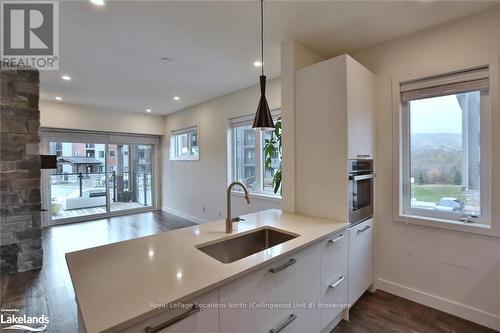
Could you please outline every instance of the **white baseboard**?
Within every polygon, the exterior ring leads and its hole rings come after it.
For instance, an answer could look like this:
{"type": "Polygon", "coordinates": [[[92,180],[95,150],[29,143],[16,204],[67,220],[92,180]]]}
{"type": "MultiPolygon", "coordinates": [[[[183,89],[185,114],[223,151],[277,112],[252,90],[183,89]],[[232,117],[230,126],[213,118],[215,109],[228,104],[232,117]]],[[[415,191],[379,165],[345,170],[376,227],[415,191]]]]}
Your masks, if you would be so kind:
{"type": "Polygon", "coordinates": [[[197,224],[202,224],[208,222],[208,221],[191,215],[184,213],[168,207],[162,207],[162,210],[173,215],[175,215],[179,217],[190,221],[197,224]]]}
{"type": "Polygon", "coordinates": [[[413,301],[442,311],[465,319],[490,328],[496,330],[500,331],[500,316],[493,314],[471,307],[418,290],[379,278],[377,282],[377,288],[387,292],[413,301]]]}

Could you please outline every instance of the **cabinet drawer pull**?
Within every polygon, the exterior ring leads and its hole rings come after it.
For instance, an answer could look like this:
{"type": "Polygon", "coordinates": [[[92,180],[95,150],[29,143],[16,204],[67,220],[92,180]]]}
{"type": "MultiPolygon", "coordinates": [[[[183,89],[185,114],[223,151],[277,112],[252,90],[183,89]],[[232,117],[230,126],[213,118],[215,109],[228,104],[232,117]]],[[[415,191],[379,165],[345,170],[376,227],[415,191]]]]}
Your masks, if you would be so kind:
{"type": "Polygon", "coordinates": [[[297,315],[296,315],[292,313],[285,322],[278,327],[277,328],[273,328],[269,330],[269,333],[278,333],[280,332],[291,323],[295,320],[297,319],[297,315]]]}
{"type": "Polygon", "coordinates": [[[335,283],[328,285],[328,288],[334,289],[335,288],[346,279],[342,276],[340,276],[338,280],[335,283]]]}
{"type": "Polygon", "coordinates": [[[296,259],[292,258],[288,261],[288,262],[280,266],[273,268],[271,268],[270,267],[269,272],[274,273],[276,273],[296,263],[297,261],[296,259]]]}
{"type": "Polygon", "coordinates": [[[156,333],[166,328],[171,326],[176,323],[200,311],[200,307],[198,305],[194,304],[193,304],[188,311],[185,312],[165,322],[154,327],[152,327],[148,326],[144,329],[146,333],[156,333]]]}
{"type": "Polygon", "coordinates": [[[337,242],[344,237],[344,234],[340,234],[340,235],[333,239],[328,240],[329,245],[330,244],[333,244],[337,242]]]}
{"type": "Polygon", "coordinates": [[[371,226],[367,225],[362,229],[358,229],[357,232],[358,233],[363,232],[371,228],[369,227],[371,226]]]}

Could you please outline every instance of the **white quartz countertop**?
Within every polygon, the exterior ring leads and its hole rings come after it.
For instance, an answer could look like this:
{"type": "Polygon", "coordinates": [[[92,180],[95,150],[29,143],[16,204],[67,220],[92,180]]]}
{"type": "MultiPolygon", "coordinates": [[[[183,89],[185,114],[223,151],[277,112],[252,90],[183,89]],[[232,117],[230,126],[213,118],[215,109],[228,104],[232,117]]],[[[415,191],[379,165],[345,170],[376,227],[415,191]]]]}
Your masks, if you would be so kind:
{"type": "Polygon", "coordinates": [[[245,221],[233,224],[233,234],[229,235],[225,234],[225,221],[222,220],[111,244],[74,252],[67,253],[66,258],[75,291],[81,317],[88,332],[116,331],[157,314],[159,310],[154,310],[151,304],[159,304],[183,302],[209,291],[267,264],[275,259],[311,244],[328,235],[346,227],[348,223],[338,223],[334,221],[298,215],[272,209],[265,211],[244,215],[245,221]],[[299,237],[231,263],[224,264],[197,249],[197,245],[234,236],[263,226],[269,226],[298,234],[299,237]]]}

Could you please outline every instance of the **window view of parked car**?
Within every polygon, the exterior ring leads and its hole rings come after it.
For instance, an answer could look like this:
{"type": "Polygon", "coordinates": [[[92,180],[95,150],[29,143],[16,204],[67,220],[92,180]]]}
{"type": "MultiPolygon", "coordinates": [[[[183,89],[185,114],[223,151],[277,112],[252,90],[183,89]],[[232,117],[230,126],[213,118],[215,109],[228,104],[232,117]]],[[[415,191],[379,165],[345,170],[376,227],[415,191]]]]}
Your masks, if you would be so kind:
{"type": "Polygon", "coordinates": [[[457,212],[461,213],[464,211],[464,207],[465,205],[463,201],[459,199],[451,197],[442,197],[436,204],[435,210],[439,211],[452,212],[457,212]]]}

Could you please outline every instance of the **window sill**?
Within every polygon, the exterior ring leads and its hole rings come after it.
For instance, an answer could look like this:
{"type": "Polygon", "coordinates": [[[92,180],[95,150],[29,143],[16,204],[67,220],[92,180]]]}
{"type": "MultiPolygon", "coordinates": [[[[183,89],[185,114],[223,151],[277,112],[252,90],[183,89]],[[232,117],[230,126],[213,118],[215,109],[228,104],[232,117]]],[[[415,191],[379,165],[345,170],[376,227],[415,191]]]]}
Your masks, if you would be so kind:
{"type": "MultiPolygon", "coordinates": [[[[280,196],[267,194],[254,192],[249,192],[249,194],[250,198],[254,198],[264,200],[275,202],[280,202],[282,201],[282,197],[280,196]]],[[[238,196],[240,197],[244,197],[244,192],[240,191],[232,191],[232,195],[238,196]]]]}
{"type": "Polygon", "coordinates": [[[483,224],[479,223],[468,223],[435,218],[427,217],[405,214],[400,214],[395,216],[394,220],[400,223],[411,224],[435,228],[475,234],[490,236],[500,237],[500,230],[496,230],[490,225],[483,224]]]}
{"type": "Polygon", "coordinates": [[[190,158],[170,158],[170,161],[199,161],[199,157],[192,157],[190,158]]]}

